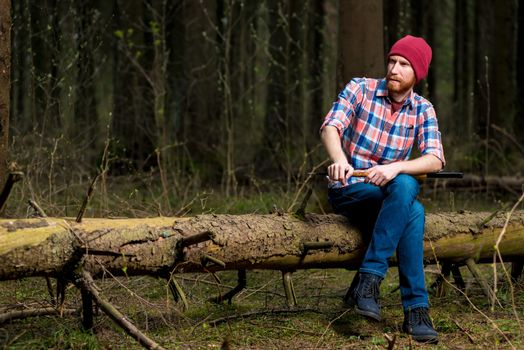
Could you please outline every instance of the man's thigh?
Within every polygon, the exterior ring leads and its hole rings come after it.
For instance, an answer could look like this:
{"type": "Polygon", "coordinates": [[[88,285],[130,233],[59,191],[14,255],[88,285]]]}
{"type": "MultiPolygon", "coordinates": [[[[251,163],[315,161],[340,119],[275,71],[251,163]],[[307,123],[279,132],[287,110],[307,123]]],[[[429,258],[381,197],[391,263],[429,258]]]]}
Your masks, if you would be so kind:
{"type": "Polygon", "coordinates": [[[361,182],[336,189],[330,189],[328,192],[328,198],[335,212],[347,216],[350,221],[361,229],[367,232],[371,232],[373,228],[384,199],[385,195],[383,188],[370,184],[361,182]]]}

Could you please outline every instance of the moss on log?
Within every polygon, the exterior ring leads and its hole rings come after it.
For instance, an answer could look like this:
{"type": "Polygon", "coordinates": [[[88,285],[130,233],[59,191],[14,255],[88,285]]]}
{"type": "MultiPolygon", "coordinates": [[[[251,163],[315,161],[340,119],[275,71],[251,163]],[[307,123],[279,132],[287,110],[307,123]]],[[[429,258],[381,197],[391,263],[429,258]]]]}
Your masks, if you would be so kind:
{"type": "MultiPolygon", "coordinates": [[[[205,215],[183,218],[164,217],[140,219],[84,219],[80,224],[71,219],[56,218],[0,220],[0,281],[32,276],[66,276],[81,267],[97,277],[108,271],[115,275],[155,275],[166,276],[171,273],[247,269],[276,269],[289,271],[307,268],[357,267],[365,249],[365,240],[361,233],[342,216],[309,214],[303,219],[290,214],[280,215],[205,215]],[[303,252],[303,242],[330,242],[326,248],[303,252]],[[181,243],[198,234],[202,234],[193,244],[185,247],[181,243]],[[205,256],[212,257],[225,264],[211,263],[205,256]]],[[[429,264],[436,261],[465,262],[469,257],[479,261],[489,261],[493,258],[494,245],[505,223],[506,214],[498,214],[486,224],[479,226],[490,213],[430,213],[426,219],[425,258],[429,264]]],[[[512,216],[500,246],[502,256],[509,261],[524,259],[524,211],[517,211],[512,216]]]]}

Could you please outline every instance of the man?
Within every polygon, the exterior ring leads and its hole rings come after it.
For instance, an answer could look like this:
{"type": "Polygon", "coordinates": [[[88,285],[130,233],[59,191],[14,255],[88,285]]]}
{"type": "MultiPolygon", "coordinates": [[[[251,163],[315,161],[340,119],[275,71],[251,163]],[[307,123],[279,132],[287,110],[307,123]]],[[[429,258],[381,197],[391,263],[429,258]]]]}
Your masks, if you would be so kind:
{"type": "Polygon", "coordinates": [[[346,295],[345,301],[354,306],[357,313],[379,321],[381,317],[378,301],[380,284],[388,269],[388,260],[396,251],[399,271],[400,289],[404,314],[403,331],[409,334],[416,340],[426,342],[438,342],[438,337],[428,313],[429,303],[423,268],[424,207],[416,200],[419,189],[418,183],[412,175],[422,174],[441,170],[445,162],[435,111],[430,102],[413,91],[414,85],[426,77],[433,52],[424,39],[408,35],[395,43],[387,56],[387,76],[383,79],[354,78],[343,90],[327,115],[321,129],[321,139],[332,162],[328,169],[329,183],[328,198],[335,211],[346,216],[364,231],[372,231],[368,248],[358,273],[346,295]],[[409,161],[410,152],[416,140],[421,156],[409,161]],[[366,177],[353,177],[354,169],[367,171],[366,177]]]}

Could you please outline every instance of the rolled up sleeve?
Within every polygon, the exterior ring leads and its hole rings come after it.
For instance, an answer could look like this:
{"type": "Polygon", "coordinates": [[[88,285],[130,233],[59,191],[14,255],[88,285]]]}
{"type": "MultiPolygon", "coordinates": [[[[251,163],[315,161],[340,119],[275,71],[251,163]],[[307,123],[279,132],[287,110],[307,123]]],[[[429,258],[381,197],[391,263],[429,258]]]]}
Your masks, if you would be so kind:
{"type": "Polygon", "coordinates": [[[441,134],[439,130],[436,115],[434,108],[431,105],[426,108],[424,112],[419,115],[419,128],[417,136],[418,140],[418,147],[422,155],[432,154],[441,160],[443,166],[445,166],[445,158],[441,138],[441,134]]]}
{"type": "Polygon", "coordinates": [[[345,129],[349,126],[354,115],[357,107],[362,101],[363,97],[361,83],[363,83],[363,79],[357,78],[350,81],[345,87],[339,95],[337,100],[325,117],[322,125],[320,128],[320,133],[327,126],[334,126],[337,130],[341,137],[345,129]]]}

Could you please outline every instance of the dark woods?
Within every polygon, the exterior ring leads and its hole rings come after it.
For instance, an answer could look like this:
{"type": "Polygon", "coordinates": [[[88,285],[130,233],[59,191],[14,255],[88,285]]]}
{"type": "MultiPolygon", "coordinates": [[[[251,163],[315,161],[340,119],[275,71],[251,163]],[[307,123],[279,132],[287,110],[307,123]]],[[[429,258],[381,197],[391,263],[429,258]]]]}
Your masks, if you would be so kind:
{"type": "Polygon", "coordinates": [[[432,46],[434,55],[429,78],[418,89],[434,103],[438,114],[449,168],[481,174],[515,174],[524,171],[523,134],[524,123],[521,93],[523,52],[522,7],[516,0],[499,1],[496,6],[485,0],[397,0],[393,1],[313,0],[190,0],[152,0],[112,1],[62,0],[30,1],[12,1],[12,26],[10,138],[11,158],[22,166],[35,185],[44,183],[51,196],[59,187],[86,181],[102,164],[104,148],[109,141],[107,158],[111,175],[135,175],[143,181],[156,182],[179,196],[190,188],[219,188],[227,196],[236,194],[242,186],[257,187],[275,183],[288,190],[304,179],[312,168],[326,158],[319,144],[318,127],[342,85],[353,75],[380,76],[384,74],[384,55],[395,40],[407,33],[425,37],[432,46]]]}

